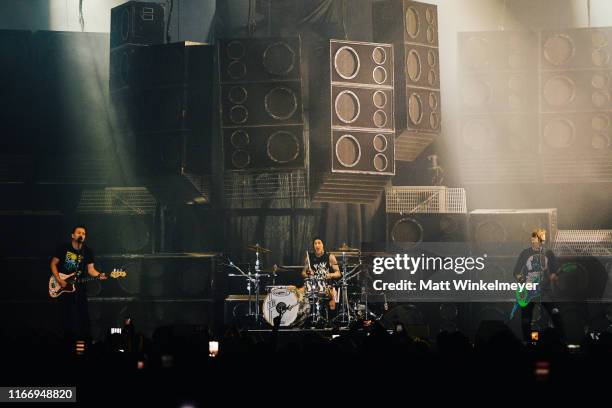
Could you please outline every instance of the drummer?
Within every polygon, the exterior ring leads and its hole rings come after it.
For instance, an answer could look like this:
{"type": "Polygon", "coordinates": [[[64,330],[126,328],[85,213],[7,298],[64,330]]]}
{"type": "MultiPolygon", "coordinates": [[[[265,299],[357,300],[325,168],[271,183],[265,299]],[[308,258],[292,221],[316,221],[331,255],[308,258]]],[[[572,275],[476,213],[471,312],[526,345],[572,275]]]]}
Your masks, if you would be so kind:
{"type": "MultiPolygon", "coordinates": [[[[302,272],[302,277],[306,278],[314,274],[315,277],[321,278],[327,281],[340,279],[342,275],[339,269],[335,255],[325,252],[323,240],[318,237],[313,239],[313,244],[314,252],[307,252],[307,256],[305,258],[304,268],[302,272]]],[[[336,302],[335,298],[336,298],[335,288],[328,286],[328,294],[330,297],[329,306],[331,310],[335,310],[336,302]]]]}

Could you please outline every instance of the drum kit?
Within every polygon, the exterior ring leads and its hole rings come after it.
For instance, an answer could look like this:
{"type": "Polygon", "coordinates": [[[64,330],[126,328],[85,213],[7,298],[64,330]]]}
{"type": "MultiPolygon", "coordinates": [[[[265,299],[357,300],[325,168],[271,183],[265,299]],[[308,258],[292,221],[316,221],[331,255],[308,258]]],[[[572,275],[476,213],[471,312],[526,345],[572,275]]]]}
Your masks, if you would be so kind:
{"type": "Polygon", "coordinates": [[[342,278],[333,283],[314,273],[309,274],[304,279],[303,287],[275,284],[278,274],[295,269],[303,270],[303,266],[275,266],[268,268],[262,268],[262,256],[272,251],[257,244],[255,245],[247,245],[248,250],[255,253],[255,263],[253,269],[249,266],[246,272],[230,260],[227,265],[239,273],[227,274],[231,277],[239,277],[245,279],[249,302],[247,315],[255,328],[278,325],[285,328],[319,328],[346,327],[358,321],[379,319],[382,315],[381,307],[369,304],[368,296],[373,294],[368,290],[370,277],[368,264],[362,260],[369,254],[344,244],[330,253],[335,255],[341,266],[342,278]],[[272,284],[265,286],[265,295],[261,301],[262,280],[270,279],[272,284]]]}

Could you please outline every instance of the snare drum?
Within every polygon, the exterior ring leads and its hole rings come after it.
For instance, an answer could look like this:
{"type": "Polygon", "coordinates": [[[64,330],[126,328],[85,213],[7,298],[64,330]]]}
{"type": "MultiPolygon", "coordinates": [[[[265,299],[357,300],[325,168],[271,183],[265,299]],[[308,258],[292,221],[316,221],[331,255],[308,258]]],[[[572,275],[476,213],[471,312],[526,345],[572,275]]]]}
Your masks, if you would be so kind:
{"type": "Polygon", "coordinates": [[[308,314],[310,307],[304,296],[299,293],[294,286],[273,286],[269,288],[269,294],[264,298],[262,311],[265,319],[270,325],[274,325],[273,319],[279,315],[281,310],[285,310],[281,319],[281,327],[297,326],[304,321],[308,314]]]}

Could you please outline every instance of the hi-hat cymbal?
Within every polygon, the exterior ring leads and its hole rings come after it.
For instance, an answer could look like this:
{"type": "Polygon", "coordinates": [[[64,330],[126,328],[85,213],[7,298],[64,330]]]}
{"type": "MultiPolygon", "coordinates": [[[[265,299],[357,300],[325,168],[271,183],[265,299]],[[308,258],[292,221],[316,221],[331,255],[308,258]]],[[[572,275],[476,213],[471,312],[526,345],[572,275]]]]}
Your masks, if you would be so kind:
{"type": "Polygon", "coordinates": [[[355,252],[359,251],[359,249],[350,247],[345,243],[343,243],[340,247],[336,248],[335,251],[342,252],[355,252]]]}
{"type": "Polygon", "coordinates": [[[254,244],[256,245],[248,245],[247,248],[248,249],[251,251],[256,252],[268,253],[272,252],[272,251],[266,248],[262,247],[258,244],[254,244]]]}

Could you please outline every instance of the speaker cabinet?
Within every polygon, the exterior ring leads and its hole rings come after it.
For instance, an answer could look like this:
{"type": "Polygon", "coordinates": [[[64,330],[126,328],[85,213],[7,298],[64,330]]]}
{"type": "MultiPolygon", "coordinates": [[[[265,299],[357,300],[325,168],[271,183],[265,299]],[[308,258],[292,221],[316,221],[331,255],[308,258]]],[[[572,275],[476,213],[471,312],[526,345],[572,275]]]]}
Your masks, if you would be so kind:
{"type": "Polygon", "coordinates": [[[221,83],[248,82],[301,81],[301,45],[299,37],[267,37],[261,38],[223,39],[219,40],[219,74],[221,83]]]}
{"type": "MultiPolygon", "coordinates": [[[[461,131],[460,136],[461,147],[464,157],[482,158],[483,156],[502,157],[514,157],[518,156],[535,158],[538,154],[539,148],[537,141],[534,141],[532,136],[538,132],[538,119],[536,115],[530,114],[513,115],[495,114],[479,114],[477,115],[465,115],[461,117],[460,127],[461,131]]],[[[533,177],[537,177],[534,172],[533,177]]]]}
{"type": "Polygon", "coordinates": [[[392,244],[396,244],[400,246],[404,246],[412,243],[417,244],[423,242],[465,242],[468,236],[467,231],[467,214],[403,214],[387,213],[387,231],[388,241],[392,244]]]}
{"type": "Polygon", "coordinates": [[[414,161],[428,145],[433,142],[441,130],[440,77],[440,66],[438,44],[438,25],[437,6],[429,4],[406,0],[377,2],[373,4],[373,16],[374,40],[393,44],[396,52],[394,64],[396,92],[395,97],[395,126],[398,133],[396,160],[407,161],[414,161]]]}
{"type": "Polygon", "coordinates": [[[541,77],[542,112],[593,111],[606,110],[610,110],[612,103],[610,96],[610,91],[612,88],[610,84],[610,71],[555,71],[548,72],[542,71],[541,77]]]}
{"type": "Polygon", "coordinates": [[[127,44],[145,45],[160,44],[164,43],[164,9],[162,5],[154,2],[129,1],[111,9],[111,36],[110,45],[111,49],[127,44]]]}
{"type": "Polygon", "coordinates": [[[299,125],[303,123],[302,114],[301,82],[293,81],[289,82],[251,83],[245,84],[227,84],[221,86],[222,110],[222,125],[225,129],[229,127],[256,126],[293,125],[299,125]]]}
{"type": "Polygon", "coordinates": [[[243,170],[251,168],[266,169],[283,169],[302,168],[305,162],[303,138],[303,126],[277,126],[275,127],[259,127],[228,129],[223,129],[224,160],[226,170],[243,170]]]}
{"type": "Polygon", "coordinates": [[[532,72],[478,72],[462,75],[461,84],[461,108],[466,113],[495,113],[499,112],[516,113],[534,113],[537,109],[537,95],[534,91],[537,87],[537,76],[532,72]]]}
{"type": "Polygon", "coordinates": [[[485,253],[495,255],[511,255],[518,256],[521,250],[531,245],[530,241],[532,230],[542,228],[546,230],[547,242],[554,241],[557,231],[557,209],[494,209],[492,210],[475,210],[470,213],[469,228],[474,254],[479,255],[485,253]]]}
{"type": "Polygon", "coordinates": [[[261,38],[227,39],[220,40],[218,50],[218,64],[220,83],[221,125],[223,137],[223,147],[224,167],[226,171],[268,171],[306,168],[306,144],[304,138],[304,132],[301,69],[301,45],[299,37],[267,37],[261,38]]]}
{"type": "Polygon", "coordinates": [[[606,27],[596,28],[578,28],[558,30],[548,30],[541,33],[540,45],[541,49],[540,62],[543,70],[588,69],[606,69],[612,67],[612,28],[606,27]]]}
{"type": "Polygon", "coordinates": [[[127,44],[110,50],[109,83],[109,87],[111,92],[127,89],[138,89],[140,84],[141,72],[140,56],[145,46],[127,44]]]}
{"type": "Polygon", "coordinates": [[[609,112],[594,112],[586,113],[542,114],[541,131],[542,136],[541,140],[542,152],[552,154],[565,153],[574,155],[581,153],[590,153],[594,154],[603,153],[609,153],[611,146],[611,135],[610,130],[611,120],[611,116],[609,112]]]}
{"type": "Polygon", "coordinates": [[[313,76],[320,79],[325,86],[321,86],[319,81],[312,81],[311,125],[310,158],[312,174],[314,199],[320,201],[371,202],[377,198],[390,177],[395,174],[395,155],[393,46],[386,44],[331,40],[327,47],[322,47],[322,53],[310,69],[313,76]]]}

